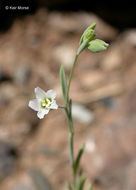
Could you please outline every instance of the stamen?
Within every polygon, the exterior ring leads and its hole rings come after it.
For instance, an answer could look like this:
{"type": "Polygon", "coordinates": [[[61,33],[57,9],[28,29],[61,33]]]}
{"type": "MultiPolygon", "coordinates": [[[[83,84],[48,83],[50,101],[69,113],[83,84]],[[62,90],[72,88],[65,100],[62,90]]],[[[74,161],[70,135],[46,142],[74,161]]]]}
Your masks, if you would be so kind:
{"type": "Polygon", "coordinates": [[[46,98],[42,100],[41,103],[41,107],[45,109],[46,108],[48,108],[51,104],[51,98],[46,98]]]}

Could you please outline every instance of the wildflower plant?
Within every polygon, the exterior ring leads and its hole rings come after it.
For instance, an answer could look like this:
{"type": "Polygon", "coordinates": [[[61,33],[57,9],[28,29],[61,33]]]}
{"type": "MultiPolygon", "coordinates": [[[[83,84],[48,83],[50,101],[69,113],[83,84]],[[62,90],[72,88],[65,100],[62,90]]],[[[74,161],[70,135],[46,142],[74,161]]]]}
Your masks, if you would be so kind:
{"type": "MultiPolygon", "coordinates": [[[[68,124],[69,132],[68,138],[69,154],[69,159],[72,170],[72,183],[67,182],[66,185],[68,190],[83,190],[86,179],[86,177],[80,170],[79,172],[79,167],[80,161],[84,151],[85,145],[85,144],[82,145],[78,152],[76,156],[74,154],[74,145],[73,147],[74,141],[74,131],[72,113],[72,100],[69,95],[70,88],[71,82],[78,58],[80,54],[84,49],[88,48],[89,51],[94,52],[100,52],[106,50],[109,45],[103,41],[99,39],[95,39],[95,30],[96,24],[94,23],[88,27],[83,33],[80,39],[79,46],[76,53],[75,57],[68,79],[66,77],[64,68],[61,64],[60,71],[60,81],[64,102],[64,106],[62,107],[57,105],[56,102],[55,97],[56,99],[56,94],[55,90],[48,90],[47,92],[43,91],[40,87],[35,88],[36,99],[30,100],[29,103],[29,107],[37,111],[37,116],[41,119],[52,109],[63,108],[65,111],[66,116],[68,124]]],[[[88,185],[87,190],[92,190],[92,184],[88,185]]]]}

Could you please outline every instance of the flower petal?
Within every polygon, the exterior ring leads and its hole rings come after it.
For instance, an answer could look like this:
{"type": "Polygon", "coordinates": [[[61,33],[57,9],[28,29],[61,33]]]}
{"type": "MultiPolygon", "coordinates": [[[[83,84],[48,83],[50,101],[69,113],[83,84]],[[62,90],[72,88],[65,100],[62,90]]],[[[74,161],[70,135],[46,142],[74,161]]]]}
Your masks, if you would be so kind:
{"type": "Polygon", "coordinates": [[[30,100],[28,106],[32,109],[36,111],[40,110],[39,109],[39,103],[37,99],[32,99],[34,100],[30,100]]]}
{"type": "Polygon", "coordinates": [[[39,119],[43,119],[46,114],[48,114],[49,110],[45,110],[47,109],[43,110],[44,109],[41,110],[37,113],[37,115],[39,119]]]}
{"type": "Polygon", "coordinates": [[[47,93],[46,93],[49,98],[55,99],[56,95],[56,91],[51,89],[52,90],[48,90],[47,93]]]}
{"type": "Polygon", "coordinates": [[[54,100],[51,105],[50,108],[51,109],[58,109],[58,105],[57,105],[55,100],[54,100]]]}
{"type": "Polygon", "coordinates": [[[41,99],[45,98],[46,96],[46,92],[39,87],[36,87],[35,90],[36,98],[41,99]]]}

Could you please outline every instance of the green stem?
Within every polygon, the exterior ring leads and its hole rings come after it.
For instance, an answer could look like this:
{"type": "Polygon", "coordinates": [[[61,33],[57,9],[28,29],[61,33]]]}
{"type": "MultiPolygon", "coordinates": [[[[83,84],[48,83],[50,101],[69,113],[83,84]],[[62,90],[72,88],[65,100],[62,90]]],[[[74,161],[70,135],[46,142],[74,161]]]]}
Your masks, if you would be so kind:
{"type": "Polygon", "coordinates": [[[69,99],[69,92],[72,78],[76,64],[78,56],[79,56],[78,52],[75,57],[73,65],[71,70],[70,73],[68,81],[67,93],[66,98],[66,106],[65,110],[67,118],[69,129],[69,155],[70,163],[72,167],[73,184],[73,188],[75,188],[76,180],[76,178],[74,168],[74,153],[73,149],[74,149],[73,145],[74,133],[73,125],[72,116],[72,111],[71,104],[72,104],[69,99]]]}
{"type": "Polygon", "coordinates": [[[72,168],[74,163],[73,152],[73,133],[70,132],[69,135],[69,146],[70,160],[70,161],[72,168]]]}
{"type": "Polygon", "coordinates": [[[78,57],[81,52],[87,47],[88,41],[87,39],[85,40],[84,41],[79,47],[76,54],[73,64],[72,69],[71,69],[68,81],[67,93],[66,100],[66,106],[67,106],[69,99],[69,92],[72,78],[75,68],[78,57]]]}
{"type": "Polygon", "coordinates": [[[67,91],[66,102],[66,109],[65,109],[68,122],[69,130],[69,153],[70,161],[72,169],[73,185],[74,188],[76,183],[74,168],[74,153],[73,149],[74,149],[73,145],[74,133],[73,125],[72,116],[72,102],[70,102],[69,98],[69,94],[70,86],[73,74],[76,64],[78,56],[77,54],[76,54],[72,68],[69,76],[68,85],[67,91]]]}
{"type": "Polygon", "coordinates": [[[65,109],[67,107],[63,106],[60,106],[59,104],[58,108],[65,109]]]}
{"type": "Polygon", "coordinates": [[[74,132],[73,128],[73,124],[71,114],[71,108],[70,111],[67,107],[65,110],[67,118],[69,129],[69,139],[68,143],[69,147],[69,158],[72,169],[73,183],[74,187],[75,185],[75,178],[74,163],[74,153],[73,148],[74,150],[73,144],[74,132]]]}
{"type": "Polygon", "coordinates": [[[71,116],[70,116],[68,108],[66,107],[65,109],[67,120],[70,133],[71,133],[75,132],[73,130],[73,124],[71,116]]]}
{"type": "Polygon", "coordinates": [[[70,157],[70,161],[72,168],[72,172],[73,182],[73,186],[75,186],[76,182],[76,178],[74,177],[76,177],[74,169],[74,156],[73,147],[73,143],[74,133],[69,133],[69,149],[70,157]]]}
{"type": "Polygon", "coordinates": [[[65,110],[68,123],[69,129],[69,155],[70,163],[72,167],[73,183],[73,187],[75,190],[76,182],[76,175],[74,163],[74,149],[73,145],[74,137],[74,133],[72,117],[72,102],[69,98],[69,92],[72,78],[75,68],[77,60],[79,55],[83,50],[86,46],[88,42],[88,41],[85,40],[80,46],[81,47],[79,47],[74,60],[72,68],[69,75],[68,83],[67,88],[66,101],[66,105],[65,110]]]}
{"type": "Polygon", "coordinates": [[[76,54],[72,68],[70,72],[68,83],[67,94],[66,98],[67,96],[66,102],[66,106],[68,104],[69,98],[69,94],[70,86],[73,74],[76,64],[78,56],[80,55],[78,54],[76,54]]]}

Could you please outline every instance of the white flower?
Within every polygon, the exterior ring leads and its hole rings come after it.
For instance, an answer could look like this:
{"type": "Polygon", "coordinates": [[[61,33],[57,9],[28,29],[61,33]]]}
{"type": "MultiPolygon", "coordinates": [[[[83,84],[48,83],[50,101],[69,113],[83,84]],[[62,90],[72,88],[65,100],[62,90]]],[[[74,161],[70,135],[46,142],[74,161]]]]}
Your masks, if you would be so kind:
{"type": "Polygon", "coordinates": [[[39,87],[35,88],[35,91],[36,99],[30,100],[28,106],[39,113],[37,113],[38,118],[42,119],[42,117],[43,119],[45,115],[49,113],[48,112],[51,110],[49,109],[56,109],[58,108],[58,104],[57,106],[55,98],[56,96],[56,91],[54,90],[49,90],[46,92],[40,88],[39,87]]]}

